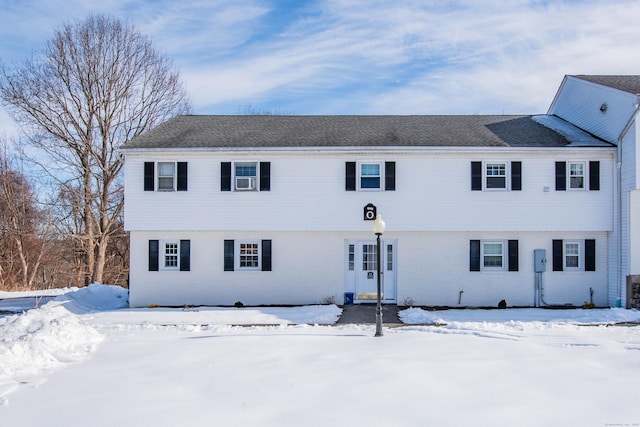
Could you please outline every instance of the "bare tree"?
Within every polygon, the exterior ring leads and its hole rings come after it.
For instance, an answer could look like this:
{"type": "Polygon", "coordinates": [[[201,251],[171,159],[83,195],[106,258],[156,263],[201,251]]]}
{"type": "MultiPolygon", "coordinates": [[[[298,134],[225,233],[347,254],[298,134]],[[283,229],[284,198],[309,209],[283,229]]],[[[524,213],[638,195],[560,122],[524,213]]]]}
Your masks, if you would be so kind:
{"type": "Polygon", "coordinates": [[[173,116],[190,111],[189,98],[171,61],[154,49],[150,40],[131,26],[113,18],[98,15],[63,26],[45,46],[41,54],[13,68],[2,66],[0,70],[0,96],[14,118],[26,131],[32,144],[49,157],[45,167],[65,192],[74,192],[69,198],[80,203],[75,208],[81,212],[81,229],[71,235],[80,241],[84,249],[86,281],[103,281],[110,237],[120,228],[116,225],[124,204],[120,173],[123,165],[117,151],[120,145],[173,116]]]}
{"type": "Polygon", "coordinates": [[[1,285],[5,289],[19,288],[26,289],[32,288],[45,251],[48,239],[48,224],[46,214],[43,210],[39,208],[32,187],[22,172],[16,166],[11,164],[6,151],[0,158],[0,274],[1,285]]]}

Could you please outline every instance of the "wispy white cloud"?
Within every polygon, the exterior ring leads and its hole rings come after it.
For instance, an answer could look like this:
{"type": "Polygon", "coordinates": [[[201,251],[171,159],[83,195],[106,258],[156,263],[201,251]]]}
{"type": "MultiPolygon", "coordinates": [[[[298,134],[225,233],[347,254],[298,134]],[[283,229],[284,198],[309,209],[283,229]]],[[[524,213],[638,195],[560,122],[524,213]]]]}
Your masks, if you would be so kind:
{"type": "MultiPolygon", "coordinates": [[[[81,0],[72,0],[59,10],[45,0],[21,2],[10,0],[0,15],[4,22],[17,22],[9,40],[14,48],[20,44],[20,34],[26,34],[29,46],[47,39],[55,27],[67,20],[86,15],[90,11],[124,17],[150,36],[159,48],[175,58],[200,113],[237,113],[239,106],[250,104],[266,109],[275,108],[300,114],[485,114],[536,113],[545,112],[564,74],[637,74],[640,69],[640,55],[636,55],[640,30],[635,19],[640,15],[640,2],[633,0],[473,0],[405,0],[401,2],[377,0],[314,0],[295,2],[282,0],[216,1],[196,0],[183,2],[140,0],[103,0],[89,11],[81,0]],[[31,26],[38,26],[37,35],[28,32],[31,26]]],[[[0,57],[9,51],[0,46],[0,57]]],[[[0,37],[12,31],[3,29],[0,37]]],[[[12,50],[9,56],[20,56],[12,50]]]]}

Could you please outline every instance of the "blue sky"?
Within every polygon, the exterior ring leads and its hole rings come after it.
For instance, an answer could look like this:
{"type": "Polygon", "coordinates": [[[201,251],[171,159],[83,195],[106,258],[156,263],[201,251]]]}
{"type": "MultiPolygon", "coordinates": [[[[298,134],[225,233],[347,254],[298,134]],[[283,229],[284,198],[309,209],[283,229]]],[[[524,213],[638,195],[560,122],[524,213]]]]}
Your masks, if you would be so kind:
{"type": "MultiPolygon", "coordinates": [[[[359,0],[278,1],[274,0],[100,0],[4,0],[0,12],[0,56],[5,63],[24,60],[51,38],[53,30],[69,20],[81,19],[92,13],[108,14],[127,20],[152,39],[157,49],[173,58],[194,101],[194,114],[240,114],[247,105],[259,110],[301,115],[308,114],[502,114],[545,113],[564,74],[636,74],[640,72],[640,2],[636,0],[503,0],[397,0],[393,1],[359,0]]],[[[0,110],[0,131],[12,126],[6,112],[0,110]]]]}

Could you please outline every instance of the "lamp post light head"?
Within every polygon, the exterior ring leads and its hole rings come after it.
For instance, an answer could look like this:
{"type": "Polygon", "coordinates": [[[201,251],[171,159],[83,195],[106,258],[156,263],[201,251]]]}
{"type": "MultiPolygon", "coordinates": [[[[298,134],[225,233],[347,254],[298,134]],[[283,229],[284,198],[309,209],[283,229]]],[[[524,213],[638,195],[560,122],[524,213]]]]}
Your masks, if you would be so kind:
{"type": "Polygon", "coordinates": [[[384,234],[385,230],[385,223],[382,218],[381,214],[377,214],[376,218],[373,222],[372,225],[372,229],[375,235],[380,235],[384,234]]]}

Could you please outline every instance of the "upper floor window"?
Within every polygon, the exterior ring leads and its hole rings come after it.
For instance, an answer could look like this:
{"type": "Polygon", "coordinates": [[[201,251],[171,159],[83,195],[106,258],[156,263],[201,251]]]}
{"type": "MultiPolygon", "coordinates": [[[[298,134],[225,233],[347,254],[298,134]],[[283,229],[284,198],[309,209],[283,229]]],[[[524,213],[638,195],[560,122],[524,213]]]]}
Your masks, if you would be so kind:
{"type": "Polygon", "coordinates": [[[380,189],[381,185],[381,163],[360,163],[360,189],[380,189]]]}
{"type": "Polygon", "coordinates": [[[569,189],[585,189],[585,162],[568,162],[569,172],[569,189]]]}
{"type": "Polygon", "coordinates": [[[485,189],[507,189],[507,167],[506,163],[485,163],[485,189]]]}
{"type": "Polygon", "coordinates": [[[555,163],[555,171],[556,191],[577,190],[583,190],[598,191],[600,188],[600,161],[560,161],[555,163]]]}
{"type": "Polygon", "coordinates": [[[156,165],[158,165],[157,181],[157,185],[158,191],[175,191],[175,170],[176,166],[175,162],[160,162],[156,165]]]}
{"type": "Polygon", "coordinates": [[[257,162],[252,162],[250,163],[235,163],[235,190],[256,190],[257,172],[257,162]]]}
{"type": "Polygon", "coordinates": [[[519,161],[488,161],[484,162],[476,161],[471,161],[471,191],[502,190],[521,191],[522,187],[522,163],[519,161]]]}
{"type": "Polygon", "coordinates": [[[188,181],[188,166],[187,162],[144,162],[144,191],[187,191],[188,181]]]}
{"type": "Polygon", "coordinates": [[[354,191],[358,190],[363,191],[379,190],[390,191],[395,191],[396,183],[396,162],[345,162],[345,191],[354,191]]]}
{"type": "Polygon", "coordinates": [[[271,173],[271,162],[221,162],[220,187],[220,191],[270,191],[271,173]]]}

